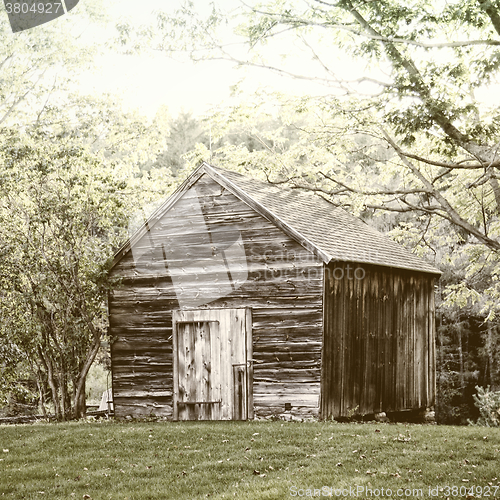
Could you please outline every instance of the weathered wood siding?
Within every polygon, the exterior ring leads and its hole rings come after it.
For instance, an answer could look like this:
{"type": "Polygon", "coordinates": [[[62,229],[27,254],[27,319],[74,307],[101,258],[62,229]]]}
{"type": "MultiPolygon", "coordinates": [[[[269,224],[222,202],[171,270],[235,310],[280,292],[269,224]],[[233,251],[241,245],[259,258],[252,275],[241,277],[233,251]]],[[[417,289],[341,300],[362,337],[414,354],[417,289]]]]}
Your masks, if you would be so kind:
{"type": "Polygon", "coordinates": [[[117,264],[111,273],[122,278],[122,285],[109,296],[109,319],[112,338],[112,364],[115,410],[116,416],[152,414],[172,417],[173,365],[172,342],[172,310],[180,307],[174,284],[165,265],[165,258],[178,269],[186,268],[183,278],[195,284],[195,289],[187,287],[182,299],[198,290],[204,293],[213,293],[214,300],[204,307],[252,308],[253,362],[253,386],[254,408],[257,417],[284,411],[286,402],[291,405],[293,413],[301,415],[317,415],[319,411],[322,321],[323,265],[311,252],[307,251],[277,227],[205,175],[174,206],[152,229],[153,240],[164,242],[151,250],[151,235],[144,236],[136,245],[135,259],[130,251],[117,264]],[[236,227],[241,233],[245,257],[240,263],[243,270],[246,265],[248,273],[246,280],[239,288],[225,293],[209,258],[198,267],[189,263],[206,255],[206,245],[212,245],[215,254],[217,245],[196,235],[196,224],[190,212],[190,197],[198,198],[207,228],[217,233],[219,242],[223,240],[226,226],[229,241],[236,227]],[[179,250],[179,239],[185,251],[179,250]]]}
{"type": "Polygon", "coordinates": [[[340,263],[333,263],[325,268],[325,302],[324,315],[325,327],[322,376],[321,414],[323,418],[348,416],[350,412],[358,414],[370,414],[383,411],[396,411],[429,407],[434,404],[435,388],[434,278],[430,275],[382,267],[340,263]]]}

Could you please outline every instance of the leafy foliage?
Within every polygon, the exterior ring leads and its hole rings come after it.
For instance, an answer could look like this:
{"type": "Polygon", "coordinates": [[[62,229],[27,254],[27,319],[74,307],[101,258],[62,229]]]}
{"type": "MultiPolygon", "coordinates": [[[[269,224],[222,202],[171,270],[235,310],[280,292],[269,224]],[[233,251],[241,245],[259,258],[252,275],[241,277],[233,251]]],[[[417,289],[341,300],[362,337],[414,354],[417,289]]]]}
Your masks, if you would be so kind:
{"type": "Polygon", "coordinates": [[[125,186],[102,169],[102,165],[96,157],[69,141],[54,142],[35,131],[29,135],[18,135],[10,131],[4,131],[2,144],[0,185],[1,193],[0,220],[3,286],[2,291],[2,336],[17,347],[49,384],[57,415],[67,417],[74,411],[81,412],[80,404],[86,374],[100,346],[101,338],[105,330],[105,313],[103,305],[110,284],[106,275],[107,262],[120,234],[118,228],[123,227],[124,205],[116,194],[125,186]]]}
{"type": "Polygon", "coordinates": [[[500,427],[500,391],[491,391],[489,387],[485,388],[477,386],[477,392],[474,396],[475,403],[479,410],[481,415],[475,424],[488,427],[500,427]]]}
{"type": "Polygon", "coordinates": [[[19,126],[37,121],[47,106],[58,99],[58,95],[68,93],[76,74],[89,65],[95,56],[102,48],[96,40],[89,41],[84,35],[82,27],[87,25],[91,22],[98,26],[106,20],[101,0],[91,0],[87,2],[80,2],[79,6],[72,11],[71,16],[64,16],[42,26],[13,35],[6,15],[0,21],[0,79],[2,83],[0,93],[0,126],[19,126]]]}

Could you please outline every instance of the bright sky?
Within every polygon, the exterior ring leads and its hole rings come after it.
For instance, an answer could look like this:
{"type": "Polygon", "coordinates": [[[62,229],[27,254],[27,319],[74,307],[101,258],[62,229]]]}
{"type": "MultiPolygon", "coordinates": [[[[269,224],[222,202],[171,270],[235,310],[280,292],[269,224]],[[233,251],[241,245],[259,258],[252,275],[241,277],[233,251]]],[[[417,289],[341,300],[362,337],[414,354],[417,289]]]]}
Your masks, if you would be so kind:
{"type": "MultiPolygon", "coordinates": [[[[211,108],[229,100],[232,87],[245,77],[245,81],[241,88],[250,94],[262,88],[279,90],[288,93],[320,92],[319,86],[310,82],[296,81],[286,77],[281,77],[266,70],[236,68],[230,62],[216,61],[198,63],[174,61],[165,54],[158,53],[153,55],[129,56],[110,55],[100,60],[100,70],[94,74],[88,74],[83,81],[83,86],[86,91],[109,92],[122,95],[126,106],[137,108],[146,115],[153,116],[159,105],[166,105],[173,116],[182,110],[191,111],[196,115],[202,115],[211,108]]],[[[137,25],[153,20],[152,11],[159,9],[173,11],[180,6],[182,0],[143,0],[139,3],[135,0],[111,0],[110,10],[117,19],[121,16],[130,16],[137,25]]],[[[209,0],[194,0],[195,5],[201,12],[206,11],[209,0]]],[[[311,59],[309,54],[300,64],[302,72],[311,59]]],[[[235,0],[218,0],[218,5],[230,2],[233,8],[236,4],[235,0]]],[[[297,52],[296,47],[283,47],[283,51],[297,52]]]]}

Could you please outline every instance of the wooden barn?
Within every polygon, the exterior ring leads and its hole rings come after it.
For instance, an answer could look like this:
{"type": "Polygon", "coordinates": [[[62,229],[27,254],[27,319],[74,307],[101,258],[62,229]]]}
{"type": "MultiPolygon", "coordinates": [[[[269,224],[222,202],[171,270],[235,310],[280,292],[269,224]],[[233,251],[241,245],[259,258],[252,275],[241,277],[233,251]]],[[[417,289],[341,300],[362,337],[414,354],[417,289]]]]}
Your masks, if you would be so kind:
{"type": "Polygon", "coordinates": [[[112,384],[116,417],[161,415],[176,420],[217,419],[247,419],[285,413],[301,417],[335,418],[433,407],[435,395],[434,283],[440,271],[343,210],[314,195],[254,180],[240,174],[202,164],[116,254],[111,272],[121,282],[109,297],[109,329],[112,340],[112,384]]]}

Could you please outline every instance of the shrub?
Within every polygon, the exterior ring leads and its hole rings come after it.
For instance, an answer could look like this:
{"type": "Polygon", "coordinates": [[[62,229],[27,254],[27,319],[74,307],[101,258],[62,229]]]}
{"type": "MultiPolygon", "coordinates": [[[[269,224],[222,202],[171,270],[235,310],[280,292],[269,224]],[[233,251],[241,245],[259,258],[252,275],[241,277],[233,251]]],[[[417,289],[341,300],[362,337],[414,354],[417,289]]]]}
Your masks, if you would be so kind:
{"type": "MultiPolygon", "coordinates": [[[[478,386],[476,386],[477,392],[473,397],[476,405],[480,412],[480,416],[475,424],[490,427],[500,427],[500,391],[491,391],[489,385],[486,389],[478,386]]],[[[474,423],[469,421],[472,425],[474,423]]]]}

